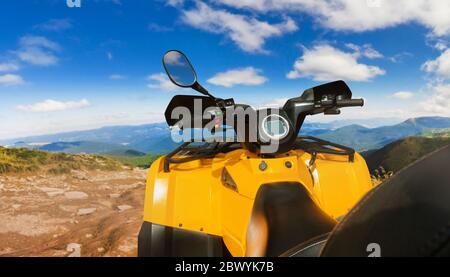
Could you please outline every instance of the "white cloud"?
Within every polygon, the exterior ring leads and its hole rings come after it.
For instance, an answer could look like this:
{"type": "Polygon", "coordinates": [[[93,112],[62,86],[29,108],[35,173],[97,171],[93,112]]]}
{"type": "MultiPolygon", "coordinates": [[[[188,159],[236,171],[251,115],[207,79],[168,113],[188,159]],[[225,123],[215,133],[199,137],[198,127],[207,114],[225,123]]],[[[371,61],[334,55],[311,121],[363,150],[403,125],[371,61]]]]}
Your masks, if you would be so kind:
{"type": "Polygon", "coordinates": [[[36,48],[30,47],[32,48],[26,48],[18,50],[16,53],[21,61],[29,63],[33,65],[47,66],[54,65],[58,63],[58,58],[52,53],[48,51],[46,51],[40,48],[36,48]]]}
{"type": "Polygon", "coordinates": [[[169,32],[174,30],[172,29],[174,28],[165,26],[155,23],[151,23],[148,25],[148,29],[151,31],[158,32],[169,32]]]}
{"type": "Polygon", "coordinates": [[[184,0],[167,0],[167,5],[174,6],[174,7],[181,6],[184,4],[184,0]]]}
{"type": "Polygon", "coordinates": [[[437,59],[433,60],[429,60],[425,63],[423,64],[422,69],[427,72],[429,73],[433,73],[441,77],[443,77],[447,79],[450,79],[450,49],[446,49],[437,59]]]}
{"type": "Polygon", "coordinates": [[[296,31],[298,28],[294,21],[287,16],[282,23],[274,24],[259,20],[253,17],[236,14],[223,10],[214,9],[202,2],[196,2],[196,8],[189,10],[184,10],[182,20],[187,24],[199,29],[213,33],[224,34],[235,43],[243,50],[247,52],[265,52],[264,47],[266,40],[272,37],[280,36],[289,32],[296,31]]]}
{"type": "Polygon", "coordinates": [[[113,74],[109,76],[109,79],[112,80],[123,80],[127,78],[126,76],[119,74],[113,74]]]}
{"type": "Polygon", "coordinates": [[[428,99],[421,103],[419,105],[420,110],[429,113],[440,115],[450,115],[450,84],[438,84],[434,86],[431,86],[431,91],[432,95],[428,99]]]}
{"type": "Polygon", "coordinates": [[[113,54],[110,52],[108,52],[106,53],[107,59],[111,61],[113,58],[113,54]]]}
{"type": "Polygon", "coordinates": [[[45,22],[34,26],[34,29],[45,31],[61,31],[69,29],[72,27],[72,22],[68,19],[51,19],[45,22]]]}
{"type": "Polygon", "coordinates": [[[28,35],[20,38],[19,43],[22,47],[35,47],[42,48],[54,51],[59,51],[61,48],[58,43],[56,43],[46,38],[41,36],[36,36],[28,35]]]}
{"type": "Polygon", "coordinates": [[[384,75],[385,71],[379,67],[358,63],[358,54],[344,52],[329,45],[322,44],[324,45],[317,45],[311,49],[305,48],[303,55],[294,64],[294,69],[287,74],[287,78],[292,79],[307,77],[313,78],[316,81],[331,81],[341,79],[348,81],[368,81],[379,75],[384,75]]]}
{"type": "Polygon", "coordinates": [[[18,64],[14,63],[0,63],[0,72],[7,72],[18,71],[20,68],[18,64]]]}
{"type": "Polygon", "coordinates": [[[285,104],[289,99],[290,98],[276,98],[278,99],[273,99],[272,101],[265,103],[261,104],[259,108],[279,108],[284,106],[285,104]]]}
{"type": "Polygon", "coordinates": [[[441,51],[443,51],[447,49],[448,48],[446,43],[439,41],[441,42],[438,42],[433,46],[437,49],[441,51]]]}
{"type": "Polygon", "coordinates": [[[54,52],[62,50],[61,49],[60,45],[41,36],[32,36],[28,35],[21,38],[19,42],[21,47],[15,52],[19,59],[23,61],[34,65],[47,66],[54,65],[58,63],[58,59],[54,52]]]}
{"type": "Polygon", "coordinates": [[[334,30],[345,31],[354,31],[359,32],[379,29],[396,26],[402,24],[413,22],[418,23],[430,29],[434,35],[441,36],[450,35],[450,1],[436,0],[398,0],[394,1],[388,0],[361,0],[357,1],[353,0],[333,0],[329,1],[319,0],[262,0],[258,1],[246,0],[215,0],[215,2],[221,3],[236,8],[247,8],[255,11],[267,13],[272,13],[276,11],[289,13],[296,12],[304,12],[314,16],[315,19],[323,26],[334,30]]]}
{"type": "Polygon", "coordinates": [[[388,57],[388,60],[394,63],[400,63],[404,61],[405,59],[414,56],[410,53],[408,52],[402,52],[390,57],[388,57]]]}
{"type": "Polygon", "coordinates": [[[382,54],[373,48],[372,47],[370,44],[365,44],[362,46],[357,45],[355,44],[350,43],[346,44],[346,47],[352,50],[354,50],[355,53],[353,53],[359,57],[365,57],[371,59],[382,58],[383,56],[382,54]]]}
{"type": "Polygon", "coordinates": [[[90,102],[86,99],[82,99],[78,101],[68,101],[66,102],[49,99],[42,102],[35,103],[30,105],[20,105],[16,107],[18,110],[26,112],[34,112],[38,113],[43,112],[62,111],[64,110],[84,108],[85,107],[90,106],[90,102]]]}
{"type": "Polygon", "coordinates": [[[21,85],[25,83],[23,79],[20,75],[11,74],[8,74],[4,75],[0,75],[0,85],[7,86],[14,86],[21,85]]]}
{"type": "Polygon", "coordinates": [[[409,99],[413,97],[414,95],[414,93],[407,91],[401,91],[397,92],[393,94],[392,95],[393,98],[395,98],[403,100],[409,99]]]}
{"type": "Polygon", "coordinates": [[[168,91],[170,92],[175,91],[179,89],[176,85],[172,83],[165,73],[157,73],[151,75],[147,77],[147,80],[152,81],[152,83],[148,84],[147,87],[152,89],[156,89],[162,91],[168,91]]]}
{"type": "Polygon", "coordinates": [[[264,84],[267,80],[267,78],[259,74],[261,71],[252,67],[245,67],[247,68],[242,68],[230,70],[217,74],[208,80],[206,82],[219,86],[223,86],[228,88],[232,87],[236,85],[243,85],[252,86],[264,84]]]}

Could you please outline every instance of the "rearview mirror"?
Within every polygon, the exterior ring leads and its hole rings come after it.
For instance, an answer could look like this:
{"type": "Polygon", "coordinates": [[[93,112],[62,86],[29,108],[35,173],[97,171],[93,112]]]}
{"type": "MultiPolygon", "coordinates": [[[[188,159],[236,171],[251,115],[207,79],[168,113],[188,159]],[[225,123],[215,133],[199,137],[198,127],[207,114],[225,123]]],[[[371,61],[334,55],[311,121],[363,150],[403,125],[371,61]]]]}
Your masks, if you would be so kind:
{"type": "Polygon", "coordinates": [[[203,87],[198,83],[196,73],[193,67],[186,56],[181,52],[177,50],[171,50],[166,53],[163,58],[163,64],[167,74],[172,82],[178,86],[187,88],[188,87],[193,89],[213,99],[217,99],[212,95],[203,87]]]}
{"type": "Polygon", "coordinates": [[[181,87],[191,87],[196,84],[197,80],[196,72],[187,58],[182,52],[175,50],[171,50],[166,53],[163,58],[163,64],[166,71],[171,81],[177,85],[181,87]]]}

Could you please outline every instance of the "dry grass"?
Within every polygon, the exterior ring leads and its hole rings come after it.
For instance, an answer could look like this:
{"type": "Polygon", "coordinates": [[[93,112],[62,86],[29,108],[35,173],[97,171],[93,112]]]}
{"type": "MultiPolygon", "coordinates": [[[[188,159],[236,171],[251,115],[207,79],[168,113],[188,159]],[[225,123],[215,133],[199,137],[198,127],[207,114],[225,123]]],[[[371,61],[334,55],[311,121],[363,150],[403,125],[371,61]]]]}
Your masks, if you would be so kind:
{"type": "Polygon", "coordinates": [[[371,178],[373,186],[375,187],[386,181],[391,178],[394,174],[394,172],[392,171],[386,171],[381,165],[378,169],[374,170],[373,175],[371,175],[371,178]]]}
{"type": "Polygon", "coordinates": [[[53,153],[23,148],[8,148],[0,147],[0,174],[21,173],[31,173],[43,170],[53,174],[63,174],[68,173],[72,170],[98,170],[111,171],[123,169],[123,164],[113,159],[106,157],[95,155],[74,155],[62,153],[53,153]]]}

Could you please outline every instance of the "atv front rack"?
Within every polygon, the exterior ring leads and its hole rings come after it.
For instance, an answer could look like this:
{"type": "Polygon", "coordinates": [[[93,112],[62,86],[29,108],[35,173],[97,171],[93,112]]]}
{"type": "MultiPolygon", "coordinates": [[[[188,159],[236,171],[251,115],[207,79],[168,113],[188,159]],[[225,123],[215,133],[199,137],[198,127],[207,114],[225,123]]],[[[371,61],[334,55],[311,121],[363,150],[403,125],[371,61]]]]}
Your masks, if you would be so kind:
{"type": "MultiPolygon", "coordinates": [[[[176,149],[165,156],[164,161],[164,172],[170,172],[170,164],[180,164],[202,159],[209,159],[214,157],[218,154],[227,152],[238,149],[241,147],[239,143],[235,142],[229,142],[221,143],[217,142],[211,143],[205,143],[199,146],[194,146],[191,144],[199,142],[190,141],[182,144],[176,149]],[[174,158],[174,156],[184,156],[180,158],[174,158]]],[[[348,156],[349,162],[353,162],[354,160],[355,150],[351,148],[334,143],[310,136],[299,136],[296,141],[293,149],[300,149],[310,154],[312,157],[310,161],[310,167],[315,163],[318,154],[328,154],[344,156],[348,156]]]]}
{"type": "Polygon", "coordinates": [[[235,142],[219,143],[218,142],[212,143],[206,143],[200,146],[192,146],[191,144],[196,143],[193,141],[185,142],[173,151],[166,155],[164,159],[164,172],[170,172],[170,164],[180,164],[185,163],[196,160],[213,158],[215,156],[220,153],[223,153],[235,146],[240,144],[235,142]],[[175,155],[185,156],[181,158],[174,158],[175,155]]]}
{"type": "Polygon", "coordinates": [[[348,156],[349,162],[354,162],[355,151],[354,149],[341,145],[324,140],[315,137],[309,136],[301,136],[297,138],[295,145],[295,149],[300,149],[310,154],[312,157],[310,161],[310,167],[315,163],[318,154],[328,154],[344,156],[348,156]]]}

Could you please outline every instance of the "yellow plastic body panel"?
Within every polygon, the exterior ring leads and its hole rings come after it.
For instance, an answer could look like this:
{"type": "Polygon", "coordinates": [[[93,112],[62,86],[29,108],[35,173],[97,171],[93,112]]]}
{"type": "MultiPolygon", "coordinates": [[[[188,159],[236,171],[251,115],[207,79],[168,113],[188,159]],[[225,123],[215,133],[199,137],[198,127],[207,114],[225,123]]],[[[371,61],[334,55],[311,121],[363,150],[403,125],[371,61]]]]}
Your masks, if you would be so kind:
{"type": "Polygon", "coordinates": [[[198,160],[183,164],[171,165],[168,173],[163,171],[163,157],[154,162],[148,172],[144,212],[144,220],[152,223],[195,231],[223,237],[224,242],[230,252],[234,256],[244,256],[246,247],[246,233],[255,197],[261,185],[270,183],[297,182],[305,186],[318,206],[322,208],[326,213],[335,218],[343,216],[372,187],[369,172],[365,161],[359,154],[355,154],[354,162],[349,162],[347,156],[342,156],[319,154],[313,166],[309,167],[311,155],[301,150],[294,150],[274,158],[264,159],[243,149],[239,149],[225,154],[219,154],[214,159],[198,160]],[[237,192],[223,185],[221,177],[225,167],[237,185],[237,192]],[[267,165],[267,169],[263,171],[258,167],[263,160],[267,165]],[[292,166],[288,168],[285,162],[290,162],[292,166]]]}

